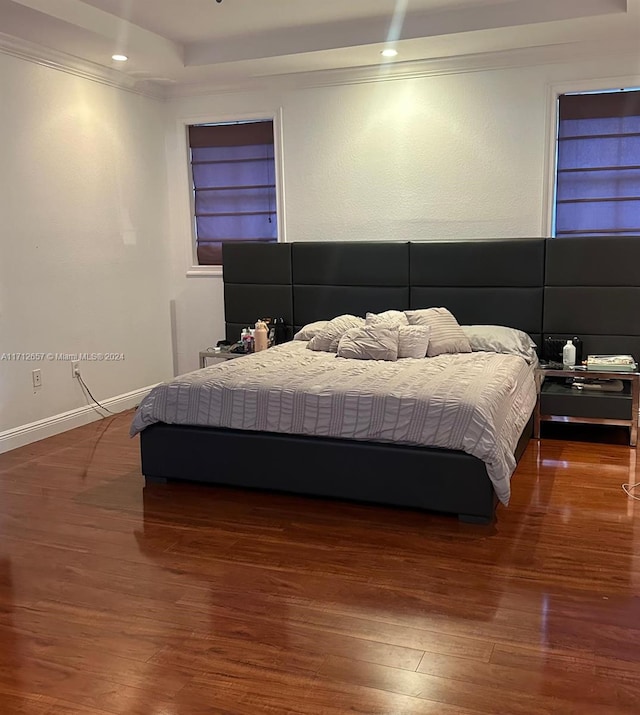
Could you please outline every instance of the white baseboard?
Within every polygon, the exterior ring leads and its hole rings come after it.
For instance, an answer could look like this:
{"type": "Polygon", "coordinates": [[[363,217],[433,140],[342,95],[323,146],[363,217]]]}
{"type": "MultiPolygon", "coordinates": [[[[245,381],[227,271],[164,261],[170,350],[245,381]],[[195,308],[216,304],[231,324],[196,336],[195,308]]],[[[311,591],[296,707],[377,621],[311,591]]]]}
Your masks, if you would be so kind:
{"type": "MultiPolygon", "coordinates": [[[[0,454],[86,424],[100,419],[106,415],[89,404],[73,410],[5,431],[0,433],[0,454]]],[[[150,386],[101,401],[103,405],[113,412],[121,412],[135,407],[149,392],[154,386],[150,386]]]]}

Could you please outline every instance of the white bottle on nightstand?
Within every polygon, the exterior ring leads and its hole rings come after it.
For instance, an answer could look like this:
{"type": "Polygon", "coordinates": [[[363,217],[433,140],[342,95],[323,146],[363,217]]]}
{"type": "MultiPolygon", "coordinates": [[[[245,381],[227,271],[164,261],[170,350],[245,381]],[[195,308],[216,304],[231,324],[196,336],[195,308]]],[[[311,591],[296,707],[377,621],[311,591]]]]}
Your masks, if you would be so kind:
{"type": "Polygon", "coordinates": [[[563,369],[569,369],[575,367],[576,357],[576,349],[571,340],[567,340],[566,344],[563,348],[563,369]]]}

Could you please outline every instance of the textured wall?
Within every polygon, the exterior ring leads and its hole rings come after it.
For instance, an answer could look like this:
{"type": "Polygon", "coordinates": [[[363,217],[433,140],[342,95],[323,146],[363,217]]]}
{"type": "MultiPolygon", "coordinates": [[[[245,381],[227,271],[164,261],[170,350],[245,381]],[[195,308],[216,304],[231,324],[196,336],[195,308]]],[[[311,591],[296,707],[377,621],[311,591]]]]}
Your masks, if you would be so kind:
{"type": "Polygon", "coordinates": [[[603,77],[602,87],[617,86],[615,77],[627,77],[638,70],[638,61],[601,60],[556,64],[297,90],[225,94],[175,100],[169,105],[169,166],[175,259],[174,284],[179,303],[187,304],[195,293],[206,306],[208,323],[204,326],[185,310],[176,346],[179,371],[196,368],[196,346],[207,345],[224,334],[221,277],[185,278],[184,248],[191,239],[181,120],[212,121],[250,113],[283,110],[283,155],[286,198],[286,240],[404,240],[532,236],[545,235],[547,222],[544,192],[548,184],[547,165],[553,135],[548,105],[551,84],[603,77]]]}
{"type": "MultiPolygon", "coordinates": [[[[0,352],[110,352],[125,353],[123,362],[82,362],[82,374],[98,400],[116,396],[165,379],[172,374],[169,309],[169,258],[163,108],[161,103],[15,58],[0,54],[0,133],[3,138],[0,168],[0,352]]],[[[66,361],[29,362],[0,360],[0,432],[86,405],[86,400],[66,361]],[[31,370],[41,368],[43,387],[32,389],[31,370]]]]}

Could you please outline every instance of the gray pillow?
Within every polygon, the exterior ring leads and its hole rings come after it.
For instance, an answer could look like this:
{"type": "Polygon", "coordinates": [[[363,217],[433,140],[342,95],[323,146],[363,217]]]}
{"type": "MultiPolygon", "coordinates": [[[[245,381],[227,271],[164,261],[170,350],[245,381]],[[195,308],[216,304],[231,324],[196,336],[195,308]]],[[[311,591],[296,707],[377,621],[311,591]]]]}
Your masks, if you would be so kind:
{"type": "Polygon", "coordinates": [[[398,358],[425,358],[429,344],[430,330],[429,326],[416,325],[401,325],[398,329],[398,358]]]}
{"type": "Polygon", "coordinates": [[[468,338],[473,351],[485,351],[522,356],[530,365],[537,360],[536,344],[525,332],[504,326],[492,325],[472,325],[460,327],[468,338]]]}
{"type": "Polygon", "coordinates": [[[302,341],[309,341],[327,327],[329,320],[322,320],[311,323],[305,325],[293,336],[293,340],[302,341]]]}
{"type": "Polygon", "coordinates": [[[347,314],[336,317],[329,321],[326,327],[313,337],[308,343],[307,348],[317,351],[336,352],[340,339],[345,332],[351,328],[364,326],[365,322],[363,318],[347,314]]]}
{"type": "Polygon", "coordinates": [[[388,310],[378,314],[367,312],[366,315],[366,325],[384,325],[388,327],[401,326],[408,326],[408,320],[404,312],[396,310],[388,310]]]}
{"type": "Polygon", "coordinates": [[[367,325],[363,327],[350,329],[343,334],[339,342],[337,353],[338,357],[365,360],[375,360],[396,361],[398,356],[398,328],[381,325],[367,325]]]}
{"type": "Polygon", "coordinates": [[[439,307],[419,310],[404,311],[411,325],[423,325],[431,328],[427,353],[427,358],[442,354],[461,353],[468,353],[472,351],[468,339],[453,315],[445,307],[439,307]]]}

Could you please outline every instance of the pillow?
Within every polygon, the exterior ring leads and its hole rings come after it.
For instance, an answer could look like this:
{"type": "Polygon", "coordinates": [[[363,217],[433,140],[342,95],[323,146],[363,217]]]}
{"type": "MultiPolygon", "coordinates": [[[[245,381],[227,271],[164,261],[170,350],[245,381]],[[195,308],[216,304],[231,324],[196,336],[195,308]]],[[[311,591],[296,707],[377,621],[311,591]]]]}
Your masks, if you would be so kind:
{"type": "Polygon", "coordinates": [[[472,351],[468,339],[453,315],[444,307],[426,309],[410,311],[404,311],[411,325],[423,325],[431,328],[427,353],[427,357],[433,357],[441,354],[460,353],[468,353],[472,351]]]}
{"type": "Polygon", "coordinates": [[[392,310],[388,310],[378,314],[367,312],[366,315],[366,325],[384,325],[388,327],[401,326],[408,326],[408,320],[406,316],[402,311],[392,310]]]}
{"type": "Polygon", "coordinates": [[[463,331],[468,338],[473,351],[487,351],[506,354],[513,354],[521,356],[530,364],[536,361],[537,357],[536,350],[536,345],[529,335],[520,330],[498,325],[471,325],[469,326],[461,326],[463,331]]]}
{"type": "Polygon", "coordinates": [[[316,335],[324,329],[325,329],[329,322],[328,320],[321,320],[305,325],[293,336],[293,340],[304,341],[310,340],[316,335]]]}
{"type": "Polygon", "coordinates": [[[326,327],[314,336],[308,343],[307,348],[318,351],[336,352],[340,338],[348,330],[352,328],[364,326],[365,322],[363,318],[354,316],[349,314],[345,314],[334,318],[327,323],[326,327]]]}
{"type": "Polygon", "coordinates": [[[425,358],[429,344],[430,330],[429,326],[416,325],[403,325],[398,328],[398,358],[425,358]]]}
{"type": "Polygon", "coordinates": [[[340,339],[337,350],[337,357],[365,360],[377,360],[396,361],[398,356],[398,328],[381,325],[367,325],[357,328],[353,328],[345,332],[340,339]]]}

